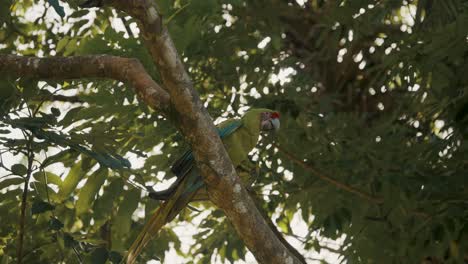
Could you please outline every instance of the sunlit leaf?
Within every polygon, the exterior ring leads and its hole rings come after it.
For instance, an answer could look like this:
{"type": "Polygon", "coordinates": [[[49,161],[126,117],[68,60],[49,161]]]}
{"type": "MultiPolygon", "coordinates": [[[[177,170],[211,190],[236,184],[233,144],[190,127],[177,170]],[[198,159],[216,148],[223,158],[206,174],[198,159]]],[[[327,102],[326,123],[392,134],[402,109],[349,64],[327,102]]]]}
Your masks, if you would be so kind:
{"type": "Polygon", "coordinates": [[[92,203],[99,190],[104,183],[107,178],[108,174],[107,168],[101,168],[88,177],[84,187],[80,190],[76,204],[76,212],[78,216],[88,211],[92,208],[92,203]]]}
{"type": "Polygon", "coordinates": [[[73,192],[80,181],[86,174],[86,173],[87,172],[82,170],[82,161],[78,161],[75,165],[72,166],[69,172],[65,178],[64,179],[59,192],[59,197],[62,199],[67,199],[72,192],[73,192]]]}

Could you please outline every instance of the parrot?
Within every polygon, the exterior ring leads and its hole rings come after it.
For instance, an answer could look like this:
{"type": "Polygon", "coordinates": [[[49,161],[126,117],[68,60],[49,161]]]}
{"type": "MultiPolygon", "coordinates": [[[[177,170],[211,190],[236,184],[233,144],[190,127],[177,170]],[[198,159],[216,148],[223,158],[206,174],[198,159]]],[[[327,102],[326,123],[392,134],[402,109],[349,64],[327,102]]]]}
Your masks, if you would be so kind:
{"type": "MultiPolygon", "coordinates": [[[[158,232],[165,224],[173,220],[179,213],[184,208],[192,201],[201,201],[209,199],[203,180],[195,164],[194,158],[191,150],[187,150],[182,156],[173,163],[171,170],[177,178],[175,182],[166,190],[157,192],[153,191],[149,193],[150,198],[164,201],[145,225],[140,233],[129,249],[126,255],[126,263],[130,264],[134,263],[139,254],[146,245],[158,232]]],[[[256,167],[249,159],[248,154],[257,144],[261,132],[271,132],[278,131],[280,127],[280,114],[276,111],[264,108],[251,108],[239,119],[229,119],[221,123],[217,127],[218,133],[222,141],[235,168],[249,173],[239,174],[242,182],[245,186],[249,185],[250,172],[256,167]]]]}

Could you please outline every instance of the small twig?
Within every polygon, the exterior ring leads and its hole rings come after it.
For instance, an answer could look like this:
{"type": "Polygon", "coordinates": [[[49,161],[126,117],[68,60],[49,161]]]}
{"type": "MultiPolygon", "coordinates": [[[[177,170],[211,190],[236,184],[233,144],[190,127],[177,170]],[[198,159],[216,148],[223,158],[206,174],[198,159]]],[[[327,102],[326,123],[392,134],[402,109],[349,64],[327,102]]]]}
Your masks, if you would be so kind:
{"type": "MultiPolygon", "coordinates": [[[[47,100],[42,100],[38,105],[34,111],[32,115],[33,116],[35,116],[38,112],[42,106],[45,102],[47,100]]],[[[59,88],[58,90],[54,91],[54,93],[50,95],[52,96],[56,94],[60,89],[59,88]]]]}
{"type": "Polygon", "coordinates": [[[126,30],[128,35],[130,36],[128,37],[135,38],[135,35],[131,29],[127,22],[129,21],[124,17],[122,17],[120,18],[126,30]]]}
{"type": "MultiPolygon", "coordinates": [[[[48,183],[46,173],[44,169],[42,167],[41,171],[42,170],[43,177],[44,179],[44,183],[46,195],[48,203],[50,203],[50,198],[48,188],[48,183]]],[[[55,217],[53,213],[53,210],[52,213],[54,217],[55,217]]]]}
{"type": "Polygon", "coordinates": [[[296,157],[291,153],[285,149],[275,144],[272,145],[278,149],[278,150],[295,163],[299,165],[303,168],[311,172],[316,176],[322,180],[327,182],[333,185],[338,188],[354,194],[369,201],[373,203],[379,204],[383,203],[383,198],[373,196],[363,191],[362,191],[338,181],[328,176],[323,174],[305,162],[296,157]]]}
{"type": "Polygon", "coordinates": [[[168,25],[172,19],[187,7],[190,3],[189,1],[188,3],[181,7],[177,10],[165,21],[165,25],[168,25]]]}
{"type": "Polygon", "coordinates": [[[32,172],[33,167],[34,154],[32,150],[32,144],[33,136],[30,135],[28,145],[28,161],[27,174],[25,180],[22,197],[21,208],[21,212],[19,222],[18,240],[17,255],[17,263],[20,264],[22,263],[23,255],[24,229],[25,223],[25,213],[27,205],[27,201],[28,189],[29,182],[32,172]]]}
{"type": "MultiPolygon", "coordinates": [[[[48,182],[47,178],[46,173],[42,165],[42,163],[38,162],[40,163],[40,167],[43,175],[44,181],[44,185],[47,199],[48,203],[51,203],[48,188],[48,182]]],[[[59,231],[54,234],[54,235],[56,239],[57,245],[59,249],[62,260],[64,259],[64,256],[63,251],[58,240],[58,234],[59,234],[63,235],[63,231],[59,230],[59,231]]],[[[79,261],[79,263],[82,263],[82,259],[81,257],[73,245],[72,246],[72,247],[79,261]]],[[[56,216],[54,212],[54,210],[52,210],[51,213],[53,218],[56,218],[56,216]]],[[[45,152],[45,157],[47,160],[47,152],[45,152]]],[[[37,188],[35,187],[36,192],[37,192],[37,188]]]]}
{"type": "Polygon", "coordinates": [[[319,261],[320,263],[329,264],[329,262],[328,262],[323,259],[315,258],[311,257],[307,257],[306,259],[311,261],[315,261],[315,262],[319,261]]]}
{"type": "Polygon", "coordinates": [[[80,264],[83,263],[82,257],[81,256],[73,244],[72,247],[72,248],[80,264]]]}
{"type": "Polygon", "coordinates": [[[22,177],[15,175],[14,175],[10,173],[10,174],[5,175],[1,176],[0,175],[0,179],[2,179],[10,177],[17,177],[22,178],[22,177]]]}
{"type": "Polygon", "coordinates": [[[52,95],[54,94],[50,95],[38,96],[37,98],[33,98],[33,100],[36,99],[42,101],[58,101],[62,102],[79,103],[83,103],[84,101],[78,96],[72,96],[56,95],[52,95]]]}

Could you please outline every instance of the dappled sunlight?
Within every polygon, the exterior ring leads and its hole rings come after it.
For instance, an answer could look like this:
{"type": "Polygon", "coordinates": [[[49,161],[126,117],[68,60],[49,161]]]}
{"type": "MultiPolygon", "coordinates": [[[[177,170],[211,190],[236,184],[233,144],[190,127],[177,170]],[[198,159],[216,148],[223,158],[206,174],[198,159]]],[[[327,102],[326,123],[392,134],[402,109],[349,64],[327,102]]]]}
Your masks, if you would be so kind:
{"type": "MultiPolygon", "coordinates": [[[[213,201],[233,204],[232,210],[243,217],[229,218],[210,201],[196,201],[192,193],[205,188],[194,166],[193,154],[187,151],[192,143],[196,154],[217,156],[196,144],[194,134],[205,124],[191,112],[204,108],[222,133],[225,124],[232,122],[235,131],[247,123],[235,123],[251,109],[267,108],[278,117],[255,125],[255,134],[245,130],[236,144],[226,143],[232,131],[221,137],[234,162],[239,146],[250,145],[236,169],[261,212],[281,234],[283,247],[291,247],[309,263],[400,263],[402,259],[412,263],[461,263],[466,260],[466,199],[468,99],[466,68],[468,64],[468,7],[460,0],[375,2],[299,0],[293,1],[157,1],[157,9],[145,9],[143,21],[111,6],[80,8],[81,1],[39,1],[0,2],[0,216],[0,258],[7,262],[86,263],[90,261],[119,263],[141,232],[151,234],[145,249],[137,254],[137,263],[257,263],[258,252],[248,250],[245,244],[258,246],[238,228],[253,222],[244,202],[224,198],[242,194],[241,184],[235,182],[213,201]],[[74,69],[90,78],[81,78],[66,72],[72,64],[64,63],[38,72],[38,58],[73,58],[83,56],[97,59],[74,69]],[[158,209],[166,223],[156,235],[144,228],[158,209]],[[111,65],[95,64],[97,71],[91,72],[92,64],[107,55],[117,58],[136,58],[111,65]],[[165,190],[177,183],[181,192],[151,199],[148,192],[165,190]],[[19,58],[30,59],[10,77],[12,66],[4,63],[19,58]],[[163,210],[173,196],[178,215],[163,210]],[[134,89],[143,76],[149,76],[140,90],[134,89]],[[168,99],[164,107],[157,106],[164,94],[168,99]],[[145,19],[158,19],[158,23],[145,24],[145,19]],[[51,73],[69,74],[65,80],[51,73]],[[136,79],[126,79],[139,68],[136,79]],[[119,67],[125,68],[119,77],[115,75],[119,67]]],[[[220,157],[202,161],[200,170],[216,172],[220,157]]],[[[224,188],[222,178],[217,178],[215,188],[224,188]]],[[[225,177],[231,173],[227,169],[217,174],[225,177]]],[[[216,140],[207,139],[201,143],[209,145],[216,140]]]]}

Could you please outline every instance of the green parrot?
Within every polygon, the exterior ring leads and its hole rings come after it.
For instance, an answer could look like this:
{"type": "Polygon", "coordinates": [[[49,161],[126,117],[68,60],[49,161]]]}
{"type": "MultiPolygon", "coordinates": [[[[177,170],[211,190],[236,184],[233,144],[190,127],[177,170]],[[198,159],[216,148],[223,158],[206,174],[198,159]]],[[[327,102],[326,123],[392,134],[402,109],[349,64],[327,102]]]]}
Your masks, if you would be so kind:
{"type": "MultiPolygon", "coordinates": [[[[171,171],[177,176],[177,180],[166,191],[154,192],[149,193],[151,198],[164,201],[156,211],[140,233],[130,248],[127,254],[127,263],[133,263],[141,251],[166,223],[170,222],[181,210],[187,206],[190,201],[208,200],[207,192],[202,178],[195,164],[192,153],[189,149],[171,166],[171,171]]],[[[235,168],[248,173],[238,173],[244,185],[249,186],[250,173],[256,166],[248,159],[248,154],[257,144],[261,131],[269,132],[278,130],[280,126],[279,113],[270,109],[260,108],[255,108],[247,111],[241,119],[230,119],[223,122],[217,126],[218,132],[235,168]]]]}

